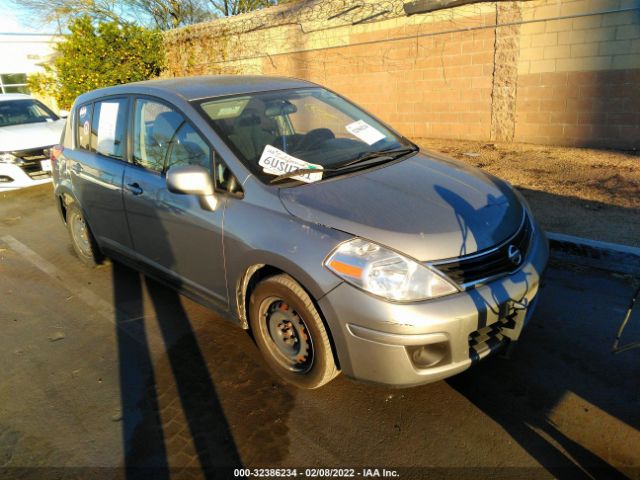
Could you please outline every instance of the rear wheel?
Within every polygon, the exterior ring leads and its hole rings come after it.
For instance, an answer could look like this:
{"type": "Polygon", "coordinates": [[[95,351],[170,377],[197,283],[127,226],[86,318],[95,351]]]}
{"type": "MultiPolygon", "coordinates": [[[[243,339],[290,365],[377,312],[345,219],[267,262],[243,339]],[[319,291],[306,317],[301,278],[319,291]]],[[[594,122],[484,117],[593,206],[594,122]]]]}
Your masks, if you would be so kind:
{"type": "Polygon", "coordinates": [[[103,257],[87,223],[84,218],[80,209],[76,203],[71,203],[67,208],[67,214],[66,216],[67,226],[71,239],[74,250],[82,262],[88,266],[93,267],[103,262],[103,257]]]}
{"type": "Polygon", "coordinates": [[[310,297],[298,283],[285,273],[262,280],[254,289],[250,297],[249,322],[257,345],[270,368],[282,379],[300,388],[311,389],[317,388],[327,383],[338,375],[327,331],[310,297]]]}

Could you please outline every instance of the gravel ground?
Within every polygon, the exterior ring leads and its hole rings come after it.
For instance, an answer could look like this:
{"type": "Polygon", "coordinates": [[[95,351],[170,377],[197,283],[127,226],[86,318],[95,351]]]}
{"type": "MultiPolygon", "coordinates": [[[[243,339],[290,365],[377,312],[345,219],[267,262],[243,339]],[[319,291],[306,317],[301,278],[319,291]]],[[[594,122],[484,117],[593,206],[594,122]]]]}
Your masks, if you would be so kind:
{"type": "Polygon", "coordinates": [[[577,148],[555,147],[526,144],[477,142],[435,139],[415,139],[421,147],[441,152],[484,169],[490,173],[508,181],[520,189],[531,205],[538,220],[545,230],[640,247],[640,153],[577,148]]]}

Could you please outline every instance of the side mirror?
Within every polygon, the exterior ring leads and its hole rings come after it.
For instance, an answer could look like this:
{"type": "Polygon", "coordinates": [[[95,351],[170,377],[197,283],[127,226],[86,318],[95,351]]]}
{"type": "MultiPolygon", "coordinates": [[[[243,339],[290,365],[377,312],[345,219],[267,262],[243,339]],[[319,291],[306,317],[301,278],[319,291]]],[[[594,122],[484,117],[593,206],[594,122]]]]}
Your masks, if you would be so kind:
{"type": "Polygon", "coordinates": [[[59,114],[60,118],[66,119],[69,115],[71,113],[67,110],[59,110],[59,114]]]}
{"type": "Polygon", "coordinates": [[[214,192],[214,188],[210,173],[204,167],[193,165],[188,165],[184,166],[176,166],[171,168],[167,171],[166,178],[167,188],[171,193],[189,195],[195,195],[199,197],[201,207],[212,211],[216,209],[217,205],[217,200],[214,192]]]}

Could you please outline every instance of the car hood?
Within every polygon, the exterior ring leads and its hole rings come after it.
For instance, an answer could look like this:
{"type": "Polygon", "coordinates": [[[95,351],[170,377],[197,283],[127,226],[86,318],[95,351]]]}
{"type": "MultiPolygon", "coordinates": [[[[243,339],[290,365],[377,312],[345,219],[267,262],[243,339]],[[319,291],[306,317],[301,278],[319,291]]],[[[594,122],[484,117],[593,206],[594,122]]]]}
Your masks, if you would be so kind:
{"type": "Polygon", "coordinates": [[[60,119],[56,121],[32,123],[0,127],[0,152],[12,152],[54,145],[60,143],[61,133],[65,124],[65,119],[60,119]]]}
{"type": "Polygon", "coordinates": [[[433,152],[418,153],[410,158],[384,167],[337,179],[280,190],[280,197],[286,209],[293,215],[310,222],[321,224],[365,238],[400,251],[420,261],[438,260],[466,255],[495,246],[516,232],[522,220],[523,207],[511,187],[506,183],[475,168],[433,152]]]}

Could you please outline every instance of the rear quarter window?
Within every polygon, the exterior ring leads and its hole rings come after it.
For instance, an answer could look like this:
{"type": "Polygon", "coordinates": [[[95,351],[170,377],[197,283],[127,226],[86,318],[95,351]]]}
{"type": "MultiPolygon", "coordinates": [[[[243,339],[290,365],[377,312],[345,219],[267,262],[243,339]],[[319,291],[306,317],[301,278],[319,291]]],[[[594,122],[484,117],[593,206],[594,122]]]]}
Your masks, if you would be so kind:
{"type": "Polygon", "coordinates": [[[77,141],[77,147],[83,149],[88,150],[90,149],[91,127],[91,104],[86,104],[78,107],[77,112],[76,119],[77,141]]]}

